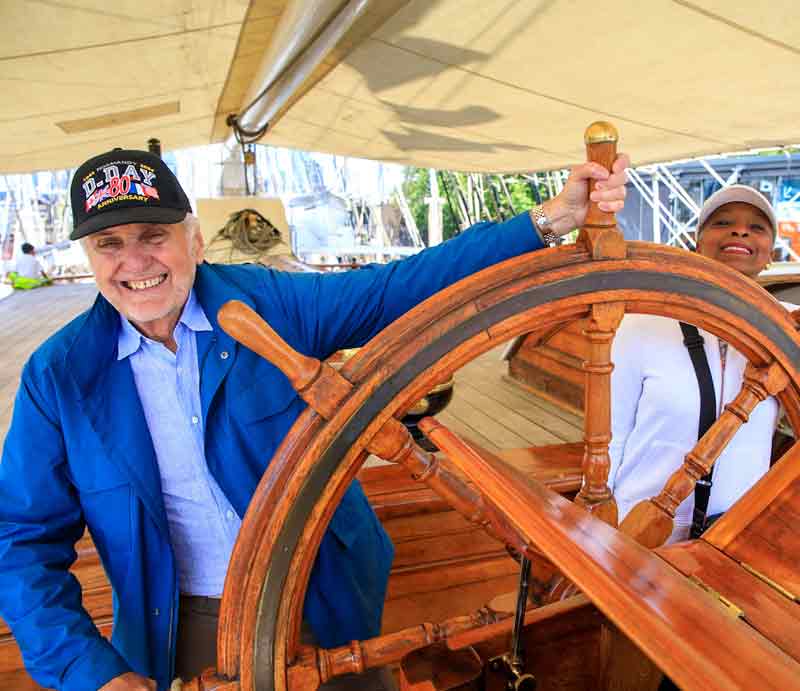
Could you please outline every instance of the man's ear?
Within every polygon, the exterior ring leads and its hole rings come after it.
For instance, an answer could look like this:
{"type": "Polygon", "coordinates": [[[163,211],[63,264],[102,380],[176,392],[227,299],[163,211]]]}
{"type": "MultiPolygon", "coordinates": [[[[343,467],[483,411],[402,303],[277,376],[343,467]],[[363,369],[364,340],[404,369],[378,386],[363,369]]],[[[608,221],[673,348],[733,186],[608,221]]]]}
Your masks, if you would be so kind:
{"type": "Polygon", "coordinates": [[[202,263],[204,259],[205,244],[201,229],[198,224],[193,234],[192,241],[192,253],[196,263],[198,265],[202,263]]]}

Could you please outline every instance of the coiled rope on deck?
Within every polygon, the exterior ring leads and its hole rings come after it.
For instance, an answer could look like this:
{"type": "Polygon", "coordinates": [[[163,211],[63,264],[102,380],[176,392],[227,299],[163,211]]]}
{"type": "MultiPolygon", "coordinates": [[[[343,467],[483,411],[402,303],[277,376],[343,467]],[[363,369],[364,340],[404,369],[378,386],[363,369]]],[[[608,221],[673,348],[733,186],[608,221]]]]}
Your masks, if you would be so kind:
{"type": "Polygon", "coordinates": [[[216,242],[226,240],[230,242],[230,250],[229,259],[231,259],[235,250],[247,255],[263,255],[280,242],[282,238],[279,230],[265,217],[256,210],[251,208],[245,208],[230,215],[229,219],[214,237],[209,245],[209,250],[216,242]]]}

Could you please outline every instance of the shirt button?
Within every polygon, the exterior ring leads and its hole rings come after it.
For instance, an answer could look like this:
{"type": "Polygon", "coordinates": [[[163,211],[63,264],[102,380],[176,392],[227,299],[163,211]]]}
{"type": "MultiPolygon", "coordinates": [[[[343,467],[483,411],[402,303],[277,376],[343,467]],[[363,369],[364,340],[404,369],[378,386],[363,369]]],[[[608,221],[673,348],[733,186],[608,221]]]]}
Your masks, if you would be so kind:
{"type": "Polygon", "coordinates": [[[229,357],[229,353],[226,351],[222,351],[220,354],[220,358],[224,360],[228,358],[229,357]]]}
{"type": "Polygon", "coordinates": [[[177,367],[177,373],[180,374],[184,371],[183,370],[182,367],[177,367]]]}
{"type": "Polygon", "coordinates": [[[234,519],[234,515],[233,511],[227,509],[226,516],[228,520],[232,520],[234,519]]]}
{"type": "Polygon", "coordinates": [[[191,419],[192,424],[198,424],[199,420],[199,417],[197,416],[192,416],[191,419]]]}
{"type": "Polygon", "coordinates": [[[158,615],[159,617],[160,612],[158,608],[155,608],[153,611],[153,616],[157,617],[158,615]]]}

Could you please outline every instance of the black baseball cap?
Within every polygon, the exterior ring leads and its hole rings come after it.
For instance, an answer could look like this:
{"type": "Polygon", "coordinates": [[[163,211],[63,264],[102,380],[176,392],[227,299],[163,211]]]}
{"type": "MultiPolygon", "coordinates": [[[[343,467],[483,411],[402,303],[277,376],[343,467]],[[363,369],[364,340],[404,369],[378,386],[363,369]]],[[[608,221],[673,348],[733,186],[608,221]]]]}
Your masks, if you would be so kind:
{"type": "Polygon", "coordinates": [[[192,210],[190,202],[176,177],[160,157],[147,151],[116,149],[87,160],[77,169],[71,183],[71,203],[73,219],[73,230],[69,238],[75,240],[110,227],[132,223],[162,223],[169,224],[181,222],[192,210]]]}

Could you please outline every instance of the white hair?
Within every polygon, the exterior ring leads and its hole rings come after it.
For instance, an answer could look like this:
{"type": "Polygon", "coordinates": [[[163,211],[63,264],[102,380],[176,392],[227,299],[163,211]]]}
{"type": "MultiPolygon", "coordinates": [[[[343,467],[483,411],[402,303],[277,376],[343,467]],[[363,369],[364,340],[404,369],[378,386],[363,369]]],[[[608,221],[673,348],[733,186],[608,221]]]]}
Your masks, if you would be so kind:
{"type": "Polygon", "coordinates": [[[199,219],[193,214],[189,211],[182,222],[189,235],[190,239],[197,233],[201,232],[201,228],[199,219]]]}

